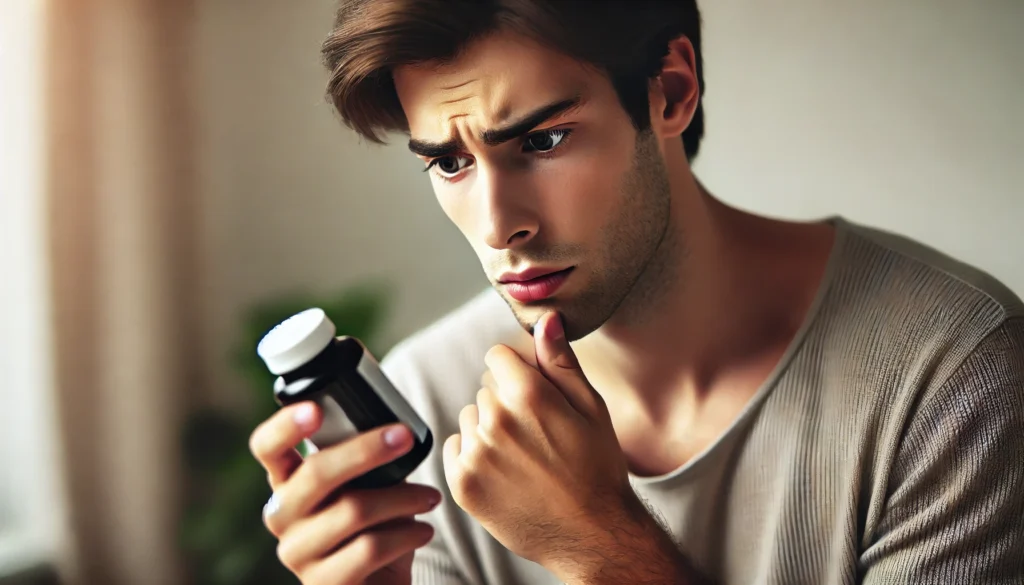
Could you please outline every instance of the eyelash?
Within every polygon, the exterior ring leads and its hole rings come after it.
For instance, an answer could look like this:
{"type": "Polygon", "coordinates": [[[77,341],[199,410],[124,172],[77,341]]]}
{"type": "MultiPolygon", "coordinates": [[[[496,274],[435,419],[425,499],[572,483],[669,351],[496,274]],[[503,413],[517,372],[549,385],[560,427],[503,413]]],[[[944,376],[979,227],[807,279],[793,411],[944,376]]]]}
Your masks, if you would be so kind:
{"type": "MultiPolygon", "coordinates": [[[[561,136],[561,140],[551,150],[545,151],[526,151],[529,153],[541,158],[551,158],[559,152],[569,141],[573,130],[569,128],[554,128],[528,134],[523,140],[524,148],[531,138],[540,135],[550,135],[561,136]]],[[[467,165],[456,174],[451,176],[445,175],[438,171],[433,172],[437,177],[446,182],[452,182],[458,178],[467,165]]],[[[431,160],[423,171],[425,172],[430,171],[440,161],[450,157],[458,157],[458,155],[449,155],[449,157],[440,157],[431,160]]]]}

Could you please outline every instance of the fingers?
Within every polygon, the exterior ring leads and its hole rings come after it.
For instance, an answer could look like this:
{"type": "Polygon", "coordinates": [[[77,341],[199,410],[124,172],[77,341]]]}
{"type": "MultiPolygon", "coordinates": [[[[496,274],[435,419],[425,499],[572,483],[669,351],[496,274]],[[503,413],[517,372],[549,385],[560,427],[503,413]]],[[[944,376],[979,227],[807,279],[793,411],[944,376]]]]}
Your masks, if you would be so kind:
{"type": "Polygon", "coordinates": [[[565,415],[572,413],[572,407],[562,391],[558,388],[539,371],[531,366],[511,348],[503,345],[496,345],[489,350],[485,356],[485,362],[495,381],[493,388],[495,396],[507,409],[518,417],[534,417],[545,412],[553,412],[565,415]]]}
{"type": "Polygon", "coordinates": [[[409,429],[401,424],[392,424],[358,434],[342,442],[311,455],[302,463],[289,479],[275,491],[279,503],[277,511],[265,519],[268,529],[278,537],[298,519],[308,515],[329,496],[349,481],[393,460],[409,451],[413,444],[413,438],[409,429]]]}
{"type": "Polygon", "coordinates": [[[302,574],[302,582],[309,584],[363,583],[366,578],[406,554],[429,543],[434,533],[433,527],[426,523],[408,519],[393,521],[362,532],[331,556],[312,566],[302,574]]]}
{"type": "Polygon", "coordinates": [[[497,389],[497,383],[492,372],[488,369],[486,369],[482,376],[480,381],[483,388],[497,389]]]}
{"type": "Polygon", "coordinates": [[[414,484],[400,484],[392,487],[376,490],[353,490],[345,492],[332,504],[313,516],[299,520],[282,538],[278,547],[278,555],[285,566],[295,571],[300,571],[315,560],[325,557],[341,543],[345,543],[364,531],[395,520],[408,519],[431,510],[440,502],[441,494],[429,486],[414,484]]]}
{"type": "Polygon", "coordinates": [[[446,479],[449,486],[452,486],[455,479],[459,477],[461,473],[461,466],[458,460],[461,453],[461,434],[451,434],[445,441],[443,445],[442,456],[442,461],[446,479]]]}
{"type": "Polygon", "coordinates": [[[485,355],[485,363],[495,383],[494,385],[499,388],[504,385],[524,385],[530,383],[538,372],[524,361],[521,356],[512,349],[504,345],[495,345],[485,355]]]}
{"type": "Polygon", "coordinates": [[[534,337],[539,371],[562,393],[569,404],[578,412],[586,416],[593,416],[599,412],[598,404],[600,397],[592,387],[581,369],[576,355],[565,336],[562,319],[558,313],[553,311],[545,314],[536,325],[534,337]]]}
{"type": "Polygon", "coordinates": [[[250,436],[250,450],[255,457],[268,473],[268,479],[273,489],[288,479],[303,461],[295,448],[304,439],[316,432],[321,423],[321,413],[316,404],[311,402],[302,402],[282,408],[256,428],[250,436]]]}
{"type": "Polygon", "coordinates": [[[479,418],[478,407],[474,404],[465,406],[460,412],[459,417],[460,434],[462,443],[460,451],[466,453],[476,448],[477,434],[477,426],[479,422],[479,418]]]}
{"type": "MultiPolygon", "coordinates": [[[[563,320],[559,313],[552,311],[545,314],[535,326],[535,352],[539,368],[547,374],[549,370],[556,369],[573,371],[580,375],[580,365],[574,351],[565,336],[563,320]]],[[[550,372],[558,376],[557,371],[550,372]]]]}
{"type": "Polygon", "coordinates": [[[476,426],[481,440],[488,441],[488,444],[493,445],[489,440],[493,435],[496,428],[496,421],[507,417],[506,413],[501,412],[502,407],[495,397],[493,388],[485,387],[478,390],[476,397],[477,417],[476,426]]]}

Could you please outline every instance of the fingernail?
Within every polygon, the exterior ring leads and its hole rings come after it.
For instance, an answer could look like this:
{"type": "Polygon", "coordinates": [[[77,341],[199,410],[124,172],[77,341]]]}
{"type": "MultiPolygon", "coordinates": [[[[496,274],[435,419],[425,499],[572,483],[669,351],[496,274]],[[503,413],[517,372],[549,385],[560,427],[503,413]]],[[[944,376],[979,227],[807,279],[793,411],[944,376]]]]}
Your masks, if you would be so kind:
{"type": "Polygon", "coordinates": [[[274,514],[279,510],[280,506],[280,502],[278,497],[276,493],[273,493],[268,500],[264,506],[263,513],[266,518],[274,514]]]}
{"type": "Polygon", "coordinates": [[[306,403],[297,406],[294,412],[293,417],[296,424],[303,428],[307,428],[312,425],[314,417],[314,409],[312,404],[306,403]]]}
{"type": "Polygon", "coordinates": [[[428,505],[432,508],[439,504],[441,500],[441,495],[435,492],[431,493],[427,496],[427,501],[428,505]]]}
{"type": "Polygon", "coordinates": [[[384,434],[384,443],[390,448],[397,449],[406,445],[408,440],[411,438],[409,430],[404,426],[398,426],[388,429],[384,434]]]}

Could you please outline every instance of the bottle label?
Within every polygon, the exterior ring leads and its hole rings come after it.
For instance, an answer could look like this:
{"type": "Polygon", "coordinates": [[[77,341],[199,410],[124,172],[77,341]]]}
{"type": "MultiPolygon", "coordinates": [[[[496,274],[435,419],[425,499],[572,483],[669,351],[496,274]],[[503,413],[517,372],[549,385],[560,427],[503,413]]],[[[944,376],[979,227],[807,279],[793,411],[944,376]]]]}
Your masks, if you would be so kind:
{"type": "Polygon", "coordinates": [[[388,408],[393,412],[400,422],[406,424],[420,441],[424,441],[428,433],[428,427],[411,407],[405,399],[383,373],[375,359],[368,351],[364,351],[356,369],[381,399],[388,408]]]}
{"type": "Polygon", "coordinates": [[[320,407],[323,417],[323,421],[319,430],[309,438],[310,442],[319,448],[336,444],[359,433],[357,428],[348,417],[343,409],[332,396],[330,392],[323,392],[318,394],[314,400],[320,407]]]}

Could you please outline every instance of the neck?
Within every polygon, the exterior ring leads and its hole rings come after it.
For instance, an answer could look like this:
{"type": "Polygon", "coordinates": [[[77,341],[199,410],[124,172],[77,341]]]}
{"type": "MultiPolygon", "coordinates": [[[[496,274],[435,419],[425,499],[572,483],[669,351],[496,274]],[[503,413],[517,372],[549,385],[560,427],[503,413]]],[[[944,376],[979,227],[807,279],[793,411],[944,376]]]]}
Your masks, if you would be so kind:
{"type": "Polygon", "coordinates": [[[574,344],[584,370],[606,397],[639,401],[656,413],[683,394],[692,401],[699,401],[721,384],[736,385],[737,377],[758,378],[767,362],[778,359],[803,322],[817,292],[831,246],[830,225],[785,223],[754,216],[724,205],[706,192],[693,176],[684,158],[671,165],[672,210],[669,230],[659,250],[624,303],[603,327],[574,344]]]}

